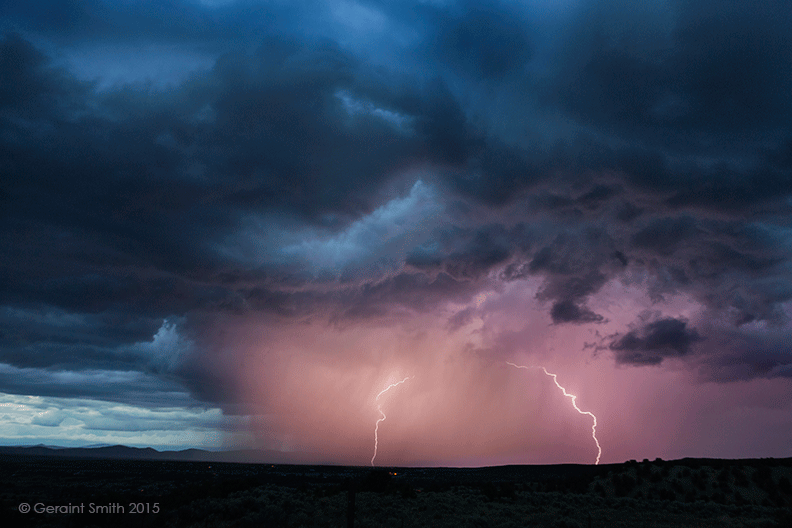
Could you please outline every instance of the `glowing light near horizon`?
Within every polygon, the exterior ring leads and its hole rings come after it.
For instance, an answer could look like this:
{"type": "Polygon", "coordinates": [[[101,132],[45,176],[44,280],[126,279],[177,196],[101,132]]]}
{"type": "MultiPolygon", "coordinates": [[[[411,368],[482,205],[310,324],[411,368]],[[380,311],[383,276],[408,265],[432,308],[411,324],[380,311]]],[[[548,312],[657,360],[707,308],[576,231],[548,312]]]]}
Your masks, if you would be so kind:
{"type": "MultiPolygon", "coordinates": [[[[380,423],[386,419],[386,416],[382,410],[382,404],[377,404],[377,409],[382,416],[376,422],[375,426],[374,439],[374,453],[371,460],[371,466],[374,467],[374,461],[377,455],[378,443],[378,428],[380,423]]],[[[383,390],[376,396],[375,401],[379,401],[379,399],[384,393],[393,388],[404,383],[408,380],[412,378],[412,376],[409,376],[398,382],[393,383],[387,387],[383,390]]]]}
{"type": "Polygon", "coordinates": [[[583,411],[576,405],[576,396],[569,393],[557,382],[557,375],[549,372],[542,366],[524,366],[515,364],[510,362],[506,362],[507,364],[519,369],[532,369],[530,368],[542,369],[546,375],[553,377],[555,385],[562,391],[565,396],[570,398],[573,406],[578,413],[588,415],[593,419],[592,432],[592,436],[598,449],[598,453],[596,458],[595,465],[598,465],[601,457],[601,448],[596,435],[597,417],[592,413],[587,411],[583,411]]]}

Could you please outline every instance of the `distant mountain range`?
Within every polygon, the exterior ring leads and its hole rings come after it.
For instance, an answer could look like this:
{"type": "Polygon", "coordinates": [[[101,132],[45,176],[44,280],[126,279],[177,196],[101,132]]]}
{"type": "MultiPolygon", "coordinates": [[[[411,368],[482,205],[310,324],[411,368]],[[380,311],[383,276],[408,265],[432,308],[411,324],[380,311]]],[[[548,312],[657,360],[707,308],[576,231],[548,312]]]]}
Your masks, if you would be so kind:
{"type": "Polygon", "coordinates": [[[139,448],[120,445],[108,445],[73,448],[43,445],[33,446],[0,446],[0,455],[65,457],[74,458],[92,458],[138,460],[162,460],[247,463],[274,463],[278,464],[301,463],[312,463],[319,462],[308,454],[292,453],[285,453],[277,451],[259,450],[210,451],[198,449],[190,449],[175,451],[158,451],[152,448],[139,448]]]}

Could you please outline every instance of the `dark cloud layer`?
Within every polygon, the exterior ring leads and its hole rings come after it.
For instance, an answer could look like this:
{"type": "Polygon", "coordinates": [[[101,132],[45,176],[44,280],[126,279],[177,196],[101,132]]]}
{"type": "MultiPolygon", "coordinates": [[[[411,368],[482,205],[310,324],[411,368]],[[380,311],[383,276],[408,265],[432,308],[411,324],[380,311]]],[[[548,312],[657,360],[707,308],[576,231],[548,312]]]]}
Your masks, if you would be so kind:
{"type": "Polygon", "coordinates": [[[701,339],[696,330],[687,328],[687,321],[671,318],[664,318],[649,323],[637,330],[631,330],[610,344],[610,348],[615,352],[616,360],[621,363],[646,364],[659,364],[666,357],[678,357],[688,354],[693,343],[701,339]]]}
{"type": "MultiPolygon", "coordinates": [[[[710,330],[670,316],[622,332],[608,345],[618,363],[655,366],[672,356],[701,369],[729,363],[734,377],[787,376],[792,356],[786,348],[771,350],[788,322],[784,304],[792,298],[788,222],[792,189],[792,48],[787,34],[792,17],[788,2],[679,2],[651,9],[624,2],[587,2],[567,14],[558,33],[537,13],[498,3],[400,7],[367,2],[396,33],[413,30],[382,64],[365,53],[366,42],[340,39],[317,14],[241,1],[213,8],[187,1],[159,5],[95,2],[11,3],[1,17],[0,61],[0,363],[23,369],[132,369],[188,386],[199,400],[230,403],[236,396],[212,351],[201,349],[201,321],[210,328],[215,315],[261,313],[289,320],[318,313],[337,323],[407,310],[426,313],[449,302],[468,303],[481,288],[532,278],[543,281],[537,294],[554,324],[601,324],[608,320],[590,304],[607,283],[631,273],[646,275],[645,288],[654,299],[686,294],[743,336],[726,351],[710,346],[710,330]],[[105,87],[74,72],[67,58],[83,45],[96,49],[110,42],[172,45],[209,55],[212,65],[167,88],[141,82],[105,87]],[[424,220],[421,237],[373,264],[355,255],[376,253],[382,241],[373,235],[355,254],[346,240],[394,200],[406,200],[417,177],[439,192],[434,199],[445,215],[440,226],[424,220]],[[196,346],[169,367],[129,350],[136,343],[149,343],[167,319],[180,320],[196,346]],[[284,249],[312,237],[337,244],[301,260],[284,249]],[[485,117],[498,103],[510,109],[499,125],[523,132],[507,137],[485,117]],[[343,270],[318,265],[322,251],[344,261],[343,270]],[[772,326],[775,337],[740,329],[749,324],[772,326]],[[244,251],[239,237],[258,240],[244,251]]],[[[43,381],[4,376],[0,391],[43,394],[43,381]]],[[[457,329],[470,317],[463,310],[449,325],[457,329]]],[[[331,13],[332,2],[316,12],[331,13]]]]}
{"type": "Polygon", "coordinates": [[[499,78],[525,65],[532,55],[532,45],[528,27],[518,12],[485,2],[464,2],[451,12],[435,12],[437,29],[435,46],[441,62],[476,79],[488,79],[499,78]]]}
{"type": "Polygon", "coordinates": [[[670,2],[665,10],[641,6],[631,7],[628,2],[591,2],[571,30],[559,75],[551,85],[560,103],[577,115],[598,125],[608,124],[641,134],[655,141],[680,142],[686,139],[702,140],[716,135],[727,145],[743,137],[787,126],[791,108],[785,94],[792,82],[788,69],[778,67],[792,59],[789,43],[784,35],[791,16],[788,5],[782,1],[765,2],[759,10],[741,2],[670,2]]]}

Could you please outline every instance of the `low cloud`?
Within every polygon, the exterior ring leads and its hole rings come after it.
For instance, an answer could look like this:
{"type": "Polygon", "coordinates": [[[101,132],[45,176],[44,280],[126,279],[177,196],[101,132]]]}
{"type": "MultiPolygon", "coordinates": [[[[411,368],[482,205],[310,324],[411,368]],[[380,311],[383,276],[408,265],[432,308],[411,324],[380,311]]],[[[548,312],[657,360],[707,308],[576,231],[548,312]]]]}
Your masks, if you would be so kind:
{"type": "Polygon", "coordinates": [[[674,318],[663,318],[658,320],[645,323],[639,328],[630,331],[616,339],[609,346],[619,363],[646,365],[660,364],[664,359],[671,357],[684,357],[690,352],[692,344],[702,339],[696,330],[687,328],[687,321],[674,318]]]}

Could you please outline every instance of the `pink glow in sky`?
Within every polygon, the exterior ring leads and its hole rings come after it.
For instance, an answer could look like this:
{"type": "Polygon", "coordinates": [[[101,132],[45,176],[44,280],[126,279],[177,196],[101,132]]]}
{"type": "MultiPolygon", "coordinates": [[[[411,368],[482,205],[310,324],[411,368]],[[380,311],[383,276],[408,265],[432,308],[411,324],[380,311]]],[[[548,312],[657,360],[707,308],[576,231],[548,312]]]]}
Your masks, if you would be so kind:
{"type": "Polygon", "coordinates": [[[769,437],[763,431],[789,428],[792,420],[785,412],[792,391],[782,380],[752,380],[726,384],[704,381],[682,366],[653,369],[616,365],[608,352],[593,352],[585,344],[625,324],[647,304],[675,315],[688,317],[695,312],[695,303],[680,297],[659,304],[650,302],[634,288],[620,284],[607,285],[597,305],[613,319],[595,328],[554,326],[535,298],[535,280],[476,295],[467,306],[451,304],[433,314],[413,314],[343,325],[316,320],[287,325],[241,319],[231,324],[234,346],[248,345],[234,373],[247,406],[246,411],[259,416],[251,430],[254,447],[290,452],[299,460],[360,465],[369,464],[373,448],[372,427],[379,417],[378,402],[388,416],[379,426],[378,465],[478,465],[524,463],[594,463],[599,452],[592,438],[592,417],[579,414],[549,377],[539,370],[534,373],[514,369],[505,363],[546,365],[568,392],[576,395],[579,408],[597,415],[597,434],[602,450],[602,463],[655,457],[712,456],[739,456],[747,445],[763,456],[784,455],[785,439],[769,437]],[[447,319],[467,308],[474,314],[462,327],[448,327],[447,319]],[[409,376],[409,382],[376,398],[380,390],[409,376]],[[623,313],[607,309],[604,303],[623,308],[623,313]]]}

